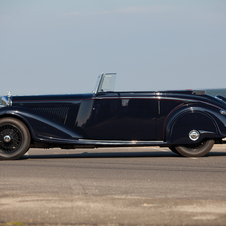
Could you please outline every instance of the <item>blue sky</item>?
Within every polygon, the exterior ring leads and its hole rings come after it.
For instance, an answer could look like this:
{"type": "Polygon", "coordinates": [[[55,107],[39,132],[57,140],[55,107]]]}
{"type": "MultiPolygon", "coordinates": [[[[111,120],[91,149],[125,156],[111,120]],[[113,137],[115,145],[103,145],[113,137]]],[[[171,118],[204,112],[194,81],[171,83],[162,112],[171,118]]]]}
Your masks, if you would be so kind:
{"type": "Polygon", "coordinates": [[[147,90],[154,91],[158,90],[187,89],[226,88],[226,0],[198,0],[176,1],[168,0],[164,1],[158,0],[60,0],[0,0],[0,72],[1,86],[0,95],[4,95],[10,90],[14,95],[35,94],[78,93],[93,91],[98,75],[103,72],[117,72],[116,90],[147,90]]]}

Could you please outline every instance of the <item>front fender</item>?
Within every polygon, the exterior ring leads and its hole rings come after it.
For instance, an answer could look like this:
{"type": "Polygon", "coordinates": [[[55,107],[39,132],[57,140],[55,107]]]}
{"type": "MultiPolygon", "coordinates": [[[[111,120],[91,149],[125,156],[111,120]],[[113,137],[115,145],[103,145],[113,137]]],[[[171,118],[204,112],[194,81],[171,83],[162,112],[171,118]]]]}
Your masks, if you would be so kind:
{"type": "Polygon", "coordinates": [[[226,136],[226,133],[224,136],[225,128],[226,118],[222,118],[220,114],[218,109],[214,108],[205,108],[197,106],[186,106],[176,111],[167,121],[166,132],[166,139],[167,143],[175,145],[178,144],[191,144],[198,143],[204,139],[211,139],[222,138],[226,136]],[[189,138],[189,133],[193,130],[198,131],[200,135],[198,140],[194,141],[189,138]]]}
{"type": "Polygon", "coordinates": [[[53,142],[56,141],[57,143],[57,139],[78,139],[83,138],[82,135],[62,123],[53,120],[51,117],[43,115],[42,114],[37,112],[30,109],[19,107],[7,107],[5,108],[0,110],[0,117],[15,117],[19,119],[25,123],[29,130],[33,139],[36,141],[48,140],[53,142]]]}

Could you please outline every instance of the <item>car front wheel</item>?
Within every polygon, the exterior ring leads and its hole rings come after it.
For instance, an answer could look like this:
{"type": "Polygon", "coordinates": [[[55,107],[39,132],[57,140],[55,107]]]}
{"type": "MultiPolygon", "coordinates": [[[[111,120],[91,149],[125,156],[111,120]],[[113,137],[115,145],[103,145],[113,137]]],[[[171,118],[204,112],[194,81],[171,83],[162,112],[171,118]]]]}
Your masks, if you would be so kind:
{"type": "Polygon", "coordinates": [[[212,148],[215,142],[214,140],[205,140],[198,144],[185,145],[181,146],[176,146],[175,149],[182,155],[186,157],[201,157],[207,154],[212,148]]]}
{"type": "Polygon", "coordinates": [[[24,155],[27,151],[29,149],[30,143],[30,134],[25,124],[18,120],[14,118],[4,118],[0,119],[0,159],[5,160],[10,160],[17,159],[24,155]]]}

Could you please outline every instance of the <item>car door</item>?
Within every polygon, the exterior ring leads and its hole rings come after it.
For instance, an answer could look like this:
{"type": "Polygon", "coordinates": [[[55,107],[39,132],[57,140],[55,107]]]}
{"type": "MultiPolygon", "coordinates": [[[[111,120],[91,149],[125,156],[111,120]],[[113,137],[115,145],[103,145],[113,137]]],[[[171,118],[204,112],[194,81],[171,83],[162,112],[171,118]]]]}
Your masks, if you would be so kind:
{"type": "Polygon", "coordinates": [[[157,138],[156,124],[157,106],[157,100],[151,96],[146,96],[134,93],[118,93],[103,93],[98,95],[94,101],[93,109],[90,126],[86,130],[88,138],[95,139],[120,140],[156,140],[157,138]]]}

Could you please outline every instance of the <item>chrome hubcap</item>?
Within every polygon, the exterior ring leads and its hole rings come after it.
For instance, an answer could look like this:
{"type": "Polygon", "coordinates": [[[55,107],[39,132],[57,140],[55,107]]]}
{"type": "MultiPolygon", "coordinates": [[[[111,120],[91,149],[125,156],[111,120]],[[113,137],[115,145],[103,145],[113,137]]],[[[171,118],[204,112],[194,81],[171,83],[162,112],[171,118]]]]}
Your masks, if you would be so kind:
{"type": "Polygon", "coordinates": [[[9,135],[5,135],[3,139],[5,141],[3,142],[9,143],[11,141],[11,137],[9,135]]]}
{"type": "Polygon", "coordinates": [[[200,135],[200,134],[197,130],[193,130],[189,132],[189,138],[193,141],[195,141],[199,139],[200,135]]]}

